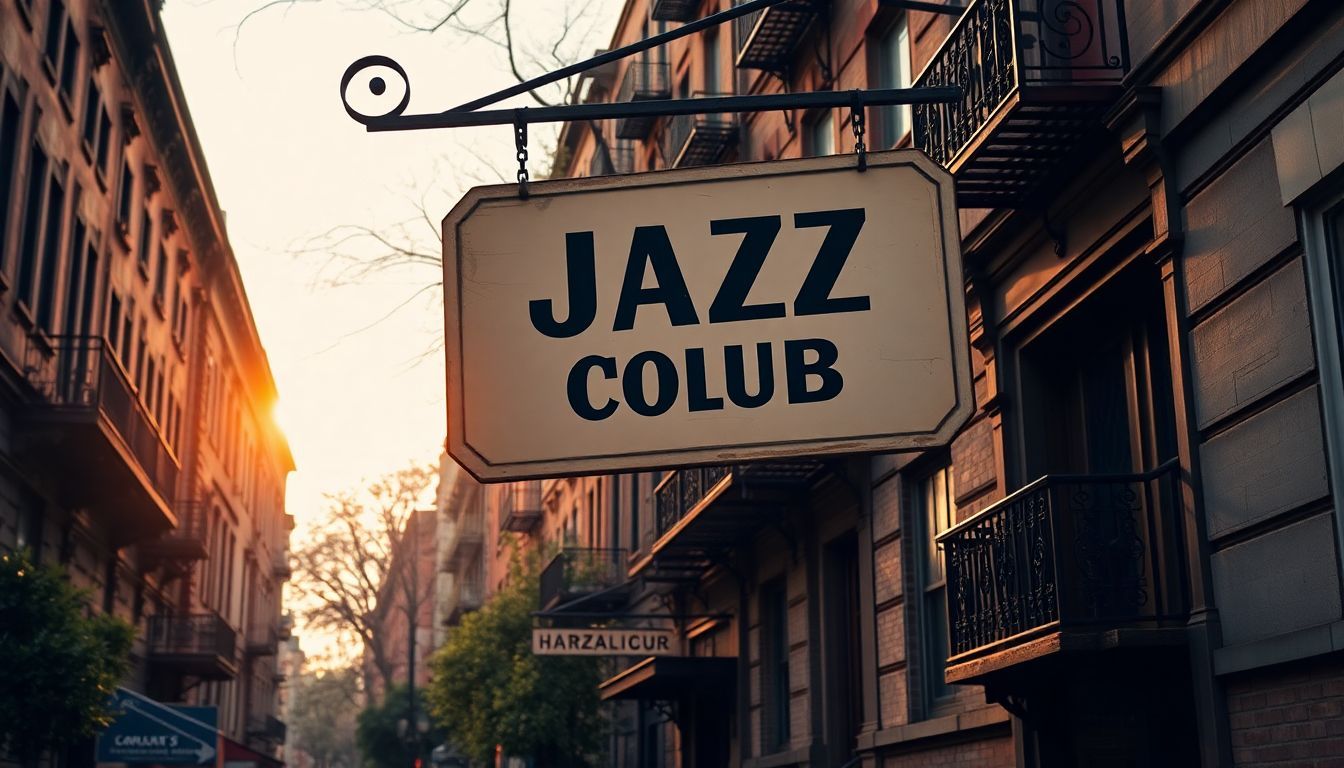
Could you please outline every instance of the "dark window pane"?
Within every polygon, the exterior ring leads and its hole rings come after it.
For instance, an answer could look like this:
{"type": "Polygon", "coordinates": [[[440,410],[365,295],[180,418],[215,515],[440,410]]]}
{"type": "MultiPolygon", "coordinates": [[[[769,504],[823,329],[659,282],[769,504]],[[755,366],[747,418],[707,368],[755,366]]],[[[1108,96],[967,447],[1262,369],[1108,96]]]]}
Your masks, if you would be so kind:
{"type": "Polygon", "coordinates": [[[48,164],[47,156],[39,144],[33,143],[29,165],[29,181],[25,204],[22,237],[20,243],[17,297],[25,304],[31,308],[34,301],[38,253],[40,245],[41,219],[48,164]]]}
{"type": "Polygon", "coordinates": [[[3,256],[3,245],[7,240],[9,213],[12,200],[12,189],[16,179],[18,139],[21,113],[18,103],[9,92],[4,92],[3,106],[0,110],[0,256],[3,256]]]}

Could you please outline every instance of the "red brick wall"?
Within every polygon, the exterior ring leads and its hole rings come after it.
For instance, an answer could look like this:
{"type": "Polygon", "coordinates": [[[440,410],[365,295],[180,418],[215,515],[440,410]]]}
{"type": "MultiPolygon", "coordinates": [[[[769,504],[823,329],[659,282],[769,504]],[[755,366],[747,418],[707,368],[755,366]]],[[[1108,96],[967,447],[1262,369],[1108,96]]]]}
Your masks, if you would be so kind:
{"type": "Polygon", "coordinates": [[[1273,766],[1277,768],[1323,768],[1327,766],[1344,766],[1344,657],[1336,657],[1273,668],[1239,677],[1229,682],[1227,691],[1234,761],[1238,766],[1273,766]]]}
{"type": "Polygon", "coordinates": [[[940,768],[994,768],[998,766],[1010,767],[1015,765],[1014,749],[1011,736],[1003,736],[998,738],[941,746],[927,750],[884,757],[883,768],[921,768],[925,766],[936,766],[940,768]]]}

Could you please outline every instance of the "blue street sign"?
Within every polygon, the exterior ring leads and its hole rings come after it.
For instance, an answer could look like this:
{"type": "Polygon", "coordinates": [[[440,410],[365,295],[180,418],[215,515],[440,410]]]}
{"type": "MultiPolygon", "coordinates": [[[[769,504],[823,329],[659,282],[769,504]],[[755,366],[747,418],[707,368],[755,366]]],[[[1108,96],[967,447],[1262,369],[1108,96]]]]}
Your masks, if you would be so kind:
{"type": "Polygon", "coordinates": [[[119,687],[112,698],[111,707],[120,714],[98,738],[97,757],[98,762],[141,763],[193,766],[214,764],[217,742],[217,708],[167,705],[130,690],[119,687]]]}

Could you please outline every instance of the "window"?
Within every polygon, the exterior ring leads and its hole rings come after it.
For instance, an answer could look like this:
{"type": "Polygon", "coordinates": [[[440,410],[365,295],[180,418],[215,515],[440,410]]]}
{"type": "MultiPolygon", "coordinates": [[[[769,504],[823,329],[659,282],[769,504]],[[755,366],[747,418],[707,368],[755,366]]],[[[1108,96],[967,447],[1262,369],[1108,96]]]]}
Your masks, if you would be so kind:
{"type": "Polygon", "coordinates": [[[65,195],[60,180],[55,174],[51,162],[39,143],[34,142],[31,153],[28,192],[19,255],[18,298],[32,314],[33,319],[43,330],[52,331],[56,274],[65,195]]]}
{"type": "Polygon", "coordinates": [[[54,74],[54,69],[60,58],[62,35],[65,29],[66,19],[66,10],[63,0],[50,0],[47,21],[44,54],[49,68],[54,74]]]}
{"type": "Polygon", "coordinates": [[[789,674],[788,608],[784,579],[780,578],[763,585],[760,596],[761,628],[761,671],[763,712],[762,717],[762,749],[766,754],[788,749],[790,739],[789,694],[790,689],[789,674]]]}
{"type": "Polygon", "coordinates": [[[829,109],[819,113],[808,122],[806,130],[806,140],[804,149],[807,155],[817,157],[835,154],[835,131],[834,110],[829,109]]]}
{"type": "MultiPolygon", "coordinates": [[[[1308,300],[1312,316],[1320,384],[1322,416],[1332,487],[1338,489],[1344,486],[1344,430],[1344,195],[1337,194],[1318,209],[1303,211],[1300,219],[1304,248],[1304,264],[1307,276],[1308,300]]],[[[1336,535],[1344,538],[1344,525],[1336,522],[1336,535]]],[[[1336,515],[1344,515],[1337,506],[1336,515]]]]}
{"type": "Polygon", "coordinates": [[[78,205],[73,205],[71,215],[71,233],[68,254],[68,266],[65,271],[66,275],[66,285],[64,291],[64,313],[61,331],[65,334],[76,334],[80,332],[81,319],[87,311],[84,305],[86,291],[84,281],[91,279],[93,275],[88,272],[88,258],[86,250],[87,229],[83,220],[78,214],[78,205]]]}
{"type": "Polygon", "coordinates": [[[142,277],[148,279],[153,259],[152,251],[155,245],[153,217],[147,203],[142,210],[138,255],[138,264],[142,277]]]}
{"type": "Polygon", "coordinates": [[[123,157],[122,168],[118,190],[117,221],[121,233],[124,237],[129,234],[133,197],[135,185],[135,176],[127,158],[123,157]]]}
{"type": "Polygon", "coordinates": [[[112,348],[120,353],[124,338],[121,333],[121,317],[122,313],[121,298],[115,290],[109,293],[107,325],[108,331],[108,340],[112,348]]]}
{"type": "Polygon", "coordinates": [[[101,178],[106,169],[111,122],[96,81],[91,76],[87,86],[82,124],[82,145],[86,159],[91,163],[101,178]]]}
{"type": "Polygon", "coordinates": [[[919,570],[922,590],[920,612],[925,699],[926,705],[931,708],[952,694],[951,688],[944,680],[945,662],[950,650],[946,608],[946,576],[943,556],[936,542],[937,536],[952,527],[955,520],[955,507],[952,475],[948,467],[942,467],[913,484],[910,502],[920,534],[919,570]]]}
{"type": "Polygon", "coordinates": [[[22,114],[18,99],[8,88],[3,90],[3,103],[0,107],[0,265],[3,261],[4,245],[7,241],[10,208],[12,199],[12,190],[16,180],[18,163],[18,139],[22,114]]]}
{"type": "Polygon", "coordinates": [[[160,244],[158,248],[154,277],[154,301],[161,316],[165,314],[166,302],[165,297],[168,271],[169,269],[167,248],[165,244],[160,244]]]}
{"type": "MultiPolygon", "coordinates": [[[[906,88],[911,86],[911,54],[907,18],[901,13],[884,31],[873,40],[873,53],[870,59],[872,70],[871,80],[880,88],[906,88]]],[[[878,108],[872,111],[877,118],[878,136],[882,144],[877,149],[893,148],[911,129],[911,107],[905,104],[878,108]]]]}
{"type": "Polygon", "coordinates": [[[64,42],[61,57],[60,77],[59,77],[61,93],[67,101],[74,101],[74,90],[78,67],[78,58],[80,42],[68,17],[65,24],[64,42]]]}
{"type": "Polygon", "coordinates": [[[121,320],[122,325],[121,338],[121,364],[129,376],[133,370],[134,352],[133,322],[134,310],[134,302],[127,298],[121,320]]]}
{"type": "Polygon", "coordinates": [[[704,90],[708,93],[720,93],[726,90],[720,87],[720,52],[719,37],[717,29],[712,28],[704,32],[704,90]]]}

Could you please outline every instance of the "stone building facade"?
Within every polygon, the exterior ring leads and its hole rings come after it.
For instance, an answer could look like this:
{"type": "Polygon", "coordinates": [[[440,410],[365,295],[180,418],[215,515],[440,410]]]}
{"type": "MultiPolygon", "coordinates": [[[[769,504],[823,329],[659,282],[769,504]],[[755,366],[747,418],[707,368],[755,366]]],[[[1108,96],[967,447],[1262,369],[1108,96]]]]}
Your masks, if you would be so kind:
{"type": "MultiPolygon", "coordinates": [[[[1344,6],[1330,0],[977,0],[940,14],[899,2],[835,0],[828,3],[787,2],[587,74],[582,98],[601,101],[951,84],[964,94],[953,104],[867,110],[868,148],[917,147],[951,170],[957,183],[977,412],[947,448],[912,454],[696,468],[557,482],[611,487],[608,530],[626,568],[610,583],[571,580],[541,594],[554,622],[570,610],[677,629],[682,656],[628,661],[601,688],[614,707],[613,766],[1070,765],[1322,765],[1344,760],[1340,489],[1344,474],[1344,378],[1341,374],[1344,262],[1344,6]]],[[[850,111],[845,109],[568,123],[561,132],[558,175],[581,176],[853,152],[850,111]]],[[[632,0],[623,6],[612,48],[729,6],[728,0],[632,0]]]]}
{"type": "MultiPolygon", "coordinates": [[[[217,706],[226,759],[270,762],[284,739],[284,724],[276,716],[276,646],[288,628],[281,620],[281,589],[289,574],[287,543],[293,519],[284,512],[285,483],[294,461],[270,414],[276,392],[155,4],[72,0],[21,0],[0,4],[0,457],[0,548],[30,548],[42,561],[63,563],[75,583],[94,594],[94,609],[117,614],[135,624],[134,673],[126,685],[164,701],[217,706]]],[[[92,745],[82,745],[62,758],[80,765],[93,761],[92,745]]]]}

